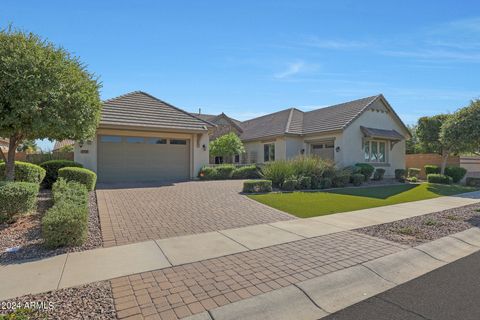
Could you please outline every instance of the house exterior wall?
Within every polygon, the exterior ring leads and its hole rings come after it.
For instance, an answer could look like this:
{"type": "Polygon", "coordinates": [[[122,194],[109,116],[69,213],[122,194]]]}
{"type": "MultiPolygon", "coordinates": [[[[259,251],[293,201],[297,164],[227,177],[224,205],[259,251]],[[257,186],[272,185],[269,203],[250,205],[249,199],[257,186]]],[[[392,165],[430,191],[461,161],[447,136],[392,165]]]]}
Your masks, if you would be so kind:
{"type": "Polygon", "coordinates": [[[275,143],[275,160],[286,160],[286,154],[287,150],[286,141],[285,137],[279,137],[281,138],[276,138],[269,140],[256,141],[244,142],[244,146],[246,151],[246,158],[244,162],[249,163],[254,163],[252,162],[260,163],[264,163],[264,144],[275,143]],[[251,157],[252,152],[256,153],[256,161],[251,157]]]}
{"type": "MultiPolygon", "coordinates": [[[[352,165],[358,162],[364,162],[363,137],[360,127],[361,126],[390,130],[395,130],[405,136],[408,134],[401,125],[394,119],[389,111],[385,107],[381,101],[377,100],[372,106],[344,130],[341,146],[342,152],[342,166],[352,165]]],[[[370,163],[375,167],[383,167],[386,171],[385,176],[393,177],[395,169],[405,169],[405,140],[396,143],[391,149],[389,143],[387,143],[387,162],[383,164],[370,163]]]]}
{"type": "Polygon", "coordinates": [[[97,137],[91,141],[83,143],[82,147],[80,147],[79,143],[75,141],[74,148],[74,161],[79,163],[83,165],[84,167],[97,173],[97,137]]]}
{"type": "Polygon", "coordinates": [[[311,154],[311,145],[316,142],[327,141],[332,141],[333,139],[334,145],[334,162],[340,167],[344,167],[344,154],[349,150],[344,150],[343,146],[343,134],[337,132],[335,133],[315,134],[309,135],[303,138],[305,151],[307,155],[311,154]],[[335,151],[337,147],[340,147],[339,152],[335,151]]]}

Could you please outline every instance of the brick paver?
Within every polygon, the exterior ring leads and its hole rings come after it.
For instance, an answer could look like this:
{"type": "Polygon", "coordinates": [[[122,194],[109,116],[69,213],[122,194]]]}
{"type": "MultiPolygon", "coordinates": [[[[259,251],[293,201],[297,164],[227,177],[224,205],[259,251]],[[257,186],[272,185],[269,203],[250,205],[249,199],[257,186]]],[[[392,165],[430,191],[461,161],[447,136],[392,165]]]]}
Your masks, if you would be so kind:
{"type": "Polygon", "coordinates": [[[129,188],[117,189],[103,189],[97,190],[99,210],[103,240],[105,247],[143,241],[151,239],[158,239],[205,232],[292,219],[296,218],[252,200],[238,193],[242,190],[242,181],[236,180],[226,181],[193,181],[158,187],[129,188]]]}
{"type": "Polygon", "coordinates": [[[293,284],[312,278],[384,256],[404,249],[406,247],[384,240],[375,238],[354,232],[347,231],[283,244],[222,257],[119,278],[111,280],[115,305],[120,319],[126,318],[133,315],[147,319],[177,319],[208,310],[293,284]]]}

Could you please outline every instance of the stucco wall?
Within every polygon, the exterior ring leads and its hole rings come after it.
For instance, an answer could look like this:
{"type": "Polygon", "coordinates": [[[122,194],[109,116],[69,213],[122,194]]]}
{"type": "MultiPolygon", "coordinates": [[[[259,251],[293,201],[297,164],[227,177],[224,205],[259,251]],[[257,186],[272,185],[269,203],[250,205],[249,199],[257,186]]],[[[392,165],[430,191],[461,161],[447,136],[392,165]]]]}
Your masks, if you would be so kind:
{"type": "Polygon", "coordinates": [[[81,164],[86,168],[95,172],[97,172],[97,140],[96,138],[92,141],[84,142],[81,148],[77,141],[74,145],[74,161],[75,161],[81,164]]]}
{"type": "Polygon", "coordinates": [[[196,178],[200,169],[204,166],[209,164],[209,152],[208,148],[209,142],[209,135],[205,133],[203,134],[194,134],[192,139],[193,143],[192,142],[193,150],[193,167],[192,178],[196,178]],[[203,145],[207,148],[203,151],[203,145]]]}
{"type": "MultiPolygon", "coordinates": [[[[395,130],[405,136],[407,135],[403,128],[392,116],[391,112],[385,112],[387,110],[381,101],[376,100],[374,104],[349,126],[344,131],[342,146],[341,145],[343,157],[342,162],[343,166],[352,165],[358,162],[364,162],[364,154],[362,142],[363,135],[359,126],[390,130],[395,130]],[[377,110],[385,110],[383,112],[377,110]]],[[[387,166],[382,166],[386,171],[385,176],[394,176],[394,169],[405,168],[405,140],[395,144],[391,150],[390,144],[387,144],[387,166]]]]}
{"type": "Polygon", "coordinates": [[[286,159],[286,138],[277,138],[275,139],[262,141],[258,141],[244,142],[244,146],[246,151],[246,155],[247,163],[251,163],[251,151],[256,152],[257,156],[257,163],[264,163],[264,144],[275,143],[275,160],[282,160],[286,159]]]}

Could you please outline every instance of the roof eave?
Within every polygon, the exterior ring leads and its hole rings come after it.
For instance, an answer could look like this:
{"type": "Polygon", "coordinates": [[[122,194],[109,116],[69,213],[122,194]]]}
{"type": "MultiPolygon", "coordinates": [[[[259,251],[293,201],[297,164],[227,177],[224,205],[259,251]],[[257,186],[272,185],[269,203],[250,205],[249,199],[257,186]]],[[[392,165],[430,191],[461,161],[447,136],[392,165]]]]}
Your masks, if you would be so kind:
{"type": "Polygon", "coordinates": [[[199,129],[177,128],[167,127],[145,126],[127,125],[109,124],[101,123],[97,129],[112,129],[123,130],[146,131],[168,132],[183,133],[203,133],[208,132],[208,128],[206,125],[204,129],[199,129]]]}

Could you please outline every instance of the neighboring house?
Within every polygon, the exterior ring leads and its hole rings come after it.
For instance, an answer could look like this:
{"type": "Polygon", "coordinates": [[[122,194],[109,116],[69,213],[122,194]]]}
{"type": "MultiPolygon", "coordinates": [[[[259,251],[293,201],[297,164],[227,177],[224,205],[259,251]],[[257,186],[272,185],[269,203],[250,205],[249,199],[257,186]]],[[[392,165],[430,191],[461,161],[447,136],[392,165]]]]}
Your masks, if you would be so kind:
{"type": "Polygon", "coordinates": [[[67,140],[57,141],[55,142],[54,147],[52,151],[53,152],[61,152],[64,147],[73,146],[74,146],[75,142],[76,141],[65,139],[67,140]]]}
{"type": "Polygon", "coordinates": [[[179,180],[195,178],[200,168],[209,163],[208,150],[209,137],[208,131],[215,126],[207,121],[203,120],[146,93],[137,91],[104,101],[100,121],[95,140],[75,143],[75,161],[80,162],[85,167],[97,172],[99,182],[129,182],[179,180]]]}
{"type": "Polygon", "coordinates": [[[5,138],[0,138],[0,146],[1,150],[4,152],[5,156],[7,152],[8,154],[9,144],[9,140],[5,138]]]}
{"type": "MultiPolygon", "coordinates": [[[[233,132],[237,135],[240,136],[243,132],[240,121],[229,117],[223,113],[216,115],[196,113],[192,113],[192,115],[199,118],[214,124],[216,126],[210,132],[209,137],[210,141],[212,141],[223,135],[233,132]]],[[[210,163],[214,164],[227,163],[239,163],[241,159],[239,155],[234,156],[230,159],[225,159],[221,156],[210,155],[210,163]]]]}
{"type": "Polygon", "coordinates": [[[408,129],[382,94],[307,112],[293,108],[284,110],[246,121],[241,123],[242,133],[240,137],[245,144],[246,152],[246,163],[261,163],[283,159],[287,159],[302,155],[314,154],[322,158],[332,160],[341,167],[361,162],[367,162],[376,167],[383,167],[386,171],[386,176],[394,176],[394,169],[405,168],[405,139],[411,137],[408,129]]]}

